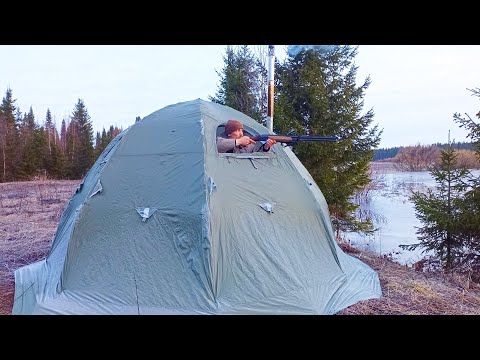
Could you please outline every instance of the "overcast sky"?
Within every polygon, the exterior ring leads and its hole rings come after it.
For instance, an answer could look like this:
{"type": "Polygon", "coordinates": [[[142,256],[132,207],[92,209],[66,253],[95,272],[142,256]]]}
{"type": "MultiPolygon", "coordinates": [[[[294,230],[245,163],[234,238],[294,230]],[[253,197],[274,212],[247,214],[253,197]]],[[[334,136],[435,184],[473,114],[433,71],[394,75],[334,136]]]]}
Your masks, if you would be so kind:
{"type": "MultiPolygon", "coordinates": [[[[0,45],[0,97],[4,98],[7,88],[12,89],[14,99],[22,112],[28,112],[31,105],[37,122],[43,124],[48,107],[59,127],[62,119],[70,116],[79,98],[83,100],[91,117],[95,133],[112,125],[125,128],[133,124],[137,116],[143,117],[170,104],[199,98],[207,100],[209,95],[215,95],[220,77],[216,74],[224,67],[222,58],[227,45],[92,45],[0,45]]],[[[357,82],[361,83],[369,74],[372,83],[365,96],[365,112],[372,107],[375,114],[374,121],[383,131],[380,147],[388,147],[447,142],[449,129],[453,140],[466,142],[465,131],[452,121],[454,112],[467,113],[478,122],[475,114],[480,111],[480,99],[466,89],[480,88],[480,45],[453,46],[435,45],[416,46],[398,45],[360,45],[354,63],[358,65],[357,82]]],[[[275,48],[275,55],[283,60],[286,46],[278,44],[275,48]]]]}

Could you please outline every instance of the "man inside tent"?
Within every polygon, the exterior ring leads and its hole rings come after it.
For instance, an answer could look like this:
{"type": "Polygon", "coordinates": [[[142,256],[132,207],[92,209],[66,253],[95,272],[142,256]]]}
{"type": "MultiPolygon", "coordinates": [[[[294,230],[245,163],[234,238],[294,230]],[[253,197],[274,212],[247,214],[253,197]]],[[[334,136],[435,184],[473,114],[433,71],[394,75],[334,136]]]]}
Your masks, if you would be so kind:
{"type": "Polygon", "coordinates": [[[223,134],[217,137],[217,147],[219,153],[251,153],[257,151],[261,151],[265,152],[269,151],[276,141],[272,139],[268,139],[264,144],[260,146],[256,145],[256,142],[243,133],[243,124],[237,120],[228,120],[225,126],[225,130],[223,134]]]}

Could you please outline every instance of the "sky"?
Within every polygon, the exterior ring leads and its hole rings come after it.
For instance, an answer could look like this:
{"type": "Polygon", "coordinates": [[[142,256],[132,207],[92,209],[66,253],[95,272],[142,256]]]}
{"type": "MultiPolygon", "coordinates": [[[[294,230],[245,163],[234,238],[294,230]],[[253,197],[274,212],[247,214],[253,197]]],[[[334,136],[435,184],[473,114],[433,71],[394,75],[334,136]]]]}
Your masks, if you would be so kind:
{"type": "MultiPolygon", "coordinates": [[[[32,107],[37,123],[43,124],[49,108],[59,129],[62,119],[70,117],[79,98],[83,100],[91,118],[94,132],[106,130],[112,125],[125,129],[134,123],[137,116],[144,117],[168,105],[200,98],[206,100],[217,93],[225,51],[227,45],[0,45],[0,97],[4,98],[7,88],[11,89],[17,105],[24,114],[32,107]]],[[[473,96],[469,89],[480,88],[480,45],[359,45],[354,62],[358,66],[357,83],[361,84],[369,75],[372,83],[365,93],[363,113],[373,108],[375,116],[372,124],[383,130],[379,148],[448,142],[449,130],[451,141],[468,141],[466,132],[453,121],[453,114],[457,112],[468,115],[478,122],[475,116],[480,110],[480,98],[473,96]]],[[[285,60],[287,45],[275,45],[275,55],[280,60],[285,60]]]]}

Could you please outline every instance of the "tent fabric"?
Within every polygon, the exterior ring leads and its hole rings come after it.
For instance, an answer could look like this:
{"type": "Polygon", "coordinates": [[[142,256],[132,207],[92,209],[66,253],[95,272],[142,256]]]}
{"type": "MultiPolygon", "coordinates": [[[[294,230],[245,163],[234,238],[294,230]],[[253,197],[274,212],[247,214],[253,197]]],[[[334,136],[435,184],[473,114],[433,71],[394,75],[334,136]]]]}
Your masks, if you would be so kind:
{"type": "Polygon", "coordinates": [[[359,260],[344,253],[336,243],[325,198],[309,173],[290,149],[277,143],[269,153],[219,154],[216,147],[216,135],[230,118],[240,120],[250,134],[268,133],[268,129],[246,115],[229,107],[199,99],[168,106],[153,113],[126,129],[111,142],[87,174],[64,210],[49,253],[44,260],[20,268],[15,271],[15,295],[13,314],[333,314],[362,300],[381,297],[381,288],[376,272],[359,260]]]}

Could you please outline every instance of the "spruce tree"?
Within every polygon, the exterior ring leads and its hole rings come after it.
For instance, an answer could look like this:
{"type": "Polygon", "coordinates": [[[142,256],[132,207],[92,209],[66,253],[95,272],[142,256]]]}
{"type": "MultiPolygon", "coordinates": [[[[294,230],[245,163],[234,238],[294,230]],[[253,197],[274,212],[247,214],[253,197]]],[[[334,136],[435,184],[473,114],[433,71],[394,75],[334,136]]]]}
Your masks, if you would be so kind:
{"type": "Polygon", "coordinates": [[[337,46],[332,51],[322,52],[310,49],[301,51],[294,56],[287,57],[283,63],[276,66],[274,132],[285,133],[292,131],[299,135],[304,134],[327,136],[336,136],[339,140],[335,143],[300,143],[292,149],[311,174],[321,189],[328,203],[334,227],[338,236],[340,231],[353,231],[368,232],[373,231],[371,219],[357,219],[355,212],[358,207],[351,198],[369,182],[369,165],[374,155],[374,148],[378,146],[382,131],[372,124],[374,114],[372,110],[363,113],[364,95],[370,84],[369,76],[359,87],[356,83],[357,66],[352,63],[358,51],[356,47],[346,46],[337,46]]]}
{"type": "Polygon", "coordinates": [[[98,157],[101,153],[103,150],[101,144],[101,139],[100,132],[98,131],[96,132],[95,145],[95,158],[99,158],[98,157]]]}
{"type": "Polygon", "coordinates": [[[82,99],[78,99],[78,101],[71,116],[71,120],[67,130],[66,148],[67,160],[67,176],[71,179],[79,179],[83,177],[93,164],[95,160],[95,156],[93,144],[93,129],[87,109],[82,99]]]}
{"type": "MultiPolygon", "coordinates": [[[[464,241],[462,266],[466,271],[473,272],[471,277],[480,282],[480,176],[470,178],[470,188],[466,193],[462,204],[461,213],[459,220],[464,241]]],[[[454,120],[462,128],[468,130],[468,136],[473,142],[477,158],[480,158],[480,124],[474,121],[470,115],[466,114],[464,118],[460,113],[454,113],[454,120]]],[[[468,89],[472,94],[480,99],[480,87],[473,89],[468,89]]],[[[480,110],[475,116],[480,120],[480,110]]]]}
{"type": "Polygon", "coordinates": [[[45,130],[47,141],[49,153],[51,153],[51,149],[53,141],[53,133],[54,127],[51,113],[49,108],[47,108],[46,116],[45,121],[45,130]]]}
{"type": "Polygon", "coordinates": [[[48,175],[52,176],[54,172],[53,165],[53,148],[55,147],[54,136],[54,126],[52,116],[50,110],[51,109],[47,109],[44,127],[45,141],[44,141],[46,149],[44,150],[43,165],[48,175]]]}
{"type": "Polygon", "coordinates": [[[467,168],[457,168],[456,163],[457,154],[451,144],[450,147],[441,150],[441,165],[430,167],[430,173],[437,184],[436,191],[428,188],[426,193],[419,191],[412,191],[411,200],[414,204],[416,215],[423,225],[416,230],[420,242],[412,245],[399,245],[404,250],[414,250],[418,248],[424,248],[423,252],[430,252],[437,257],[441,265],[447,272],[452,270],[457,261],[461,258],[463,249],[462,223],[460,219],[463,197],[468,187],[468,181],[470,173],[467,168]]]}
{"type": "MultiPolygon", "coordinates": [[[[65,178],[65,170],[64,168],[65,164],[64,153],[61,147],[61,140],[55,125],[54,124],[53,131],[53,135],[52,156],[51,154],[52,162],[52,168],[49,174],[56,179],[61,179],[65,178]]],[[[64,124],[64,122],[61,123],[64,124]]]]}
{"type": "Polygon", "coordinates": [[[19,126],[19,142],[18,151],[21,158],[18,170],[18,180],[27,180],[36,175],[36,170],[38,169],[40,160],[40,155],[34,145],[35,141],[35,133],[38,129],[32,107],[30,107],[29,112],[24,114],[19,126]]]}
{"type": "Polygon", "coordinates": [[[13,93],[11,89],[8,88],[0,106],[0,152],[0,180],[3,182],[10,182],[16,180],[19,160],[19,154],[18,150],[19,142],[18,137],[17,118],[19,110],[15,104],[16,100],[13,97],[13,93]]]}
{"type": "Polygon", "coordinates": [[[6,165],[6,146],[7,120],[5,115],[4,115],[2,110],[0,110],[0,164],[0,168],[1,172],[0,181],[1,182],[5,181],[6,165]]]}
{"type": "Polygon", "coordinates": [[[48,147],[47,140],[44,127],[40,126],[39,127],[37,123],[33,134],[32,147],[33,152],[34,150],[33,163],[33,176],[39,176],[44,179],[49,175],[46,168],[46,159],[48,155],[48,147]]]}
{"type": "Polygon", "coordinates": [[[42,138],[36,139],[36,143],[39,148],[38,153],[41,158],[39,168],[42,174],[46,174],[48,178],[61,179],[66,177],[64,166],[65,165],[64,154],[65,147],[64,144],[66,136],[66,125],[65,120],[62,120],[62,128],[61,130],[64,135],[61,138],[57,130],[55,122],[53,121],[50,109],[47,109],[44,127],[39,127],[35,134],[42,138]]]}
{"type": "Polygon", "coordinates": [[[98,154],[101,154],[111,140],[110,136],[109,135],[105,130],[105,128],[103,128],[102,133],[100,145],[100,153],[98,154]]]}
{"type": "Polygon", "coordinates": [[[235,49],[228,47],[223,58],[224,62],[224,67],[221,72],[217,71],[217,73],[221,78],[219,88],[214,97],[210,96],[209,99],[213,102],[231,107],[251,117],[262,124],[266,108],[264,102],[262,84],[266,82],[266,71],[260,60],[255,56],[246,44],[235,49]]]}
{"type": "Polygon", "coordinates": [[[67,129],[66,120],[64,119],[62,119],[61,125],[60,136],[60,140],[59,145],[60,143],[60,148],[64,155],[66,154],[67,144],[67,129]]]}

